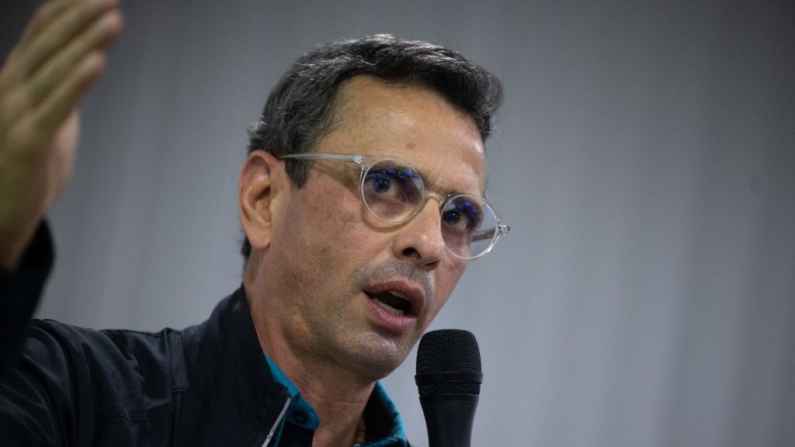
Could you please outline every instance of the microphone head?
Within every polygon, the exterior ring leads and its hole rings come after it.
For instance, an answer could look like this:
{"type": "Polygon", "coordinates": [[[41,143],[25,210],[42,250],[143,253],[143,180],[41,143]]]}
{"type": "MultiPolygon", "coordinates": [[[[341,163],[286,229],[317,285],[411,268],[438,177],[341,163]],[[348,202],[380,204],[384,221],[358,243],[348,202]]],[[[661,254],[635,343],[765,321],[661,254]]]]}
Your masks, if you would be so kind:
{"type": "Polygon", "coordinates": [[[481,361],[478,344],[473,334],[465,330],[447,329],[428,332],[422,338],[419,345],[416,366],[416,376],[420,396],[441,395],[479,395],[482,378],[481,361]]]}

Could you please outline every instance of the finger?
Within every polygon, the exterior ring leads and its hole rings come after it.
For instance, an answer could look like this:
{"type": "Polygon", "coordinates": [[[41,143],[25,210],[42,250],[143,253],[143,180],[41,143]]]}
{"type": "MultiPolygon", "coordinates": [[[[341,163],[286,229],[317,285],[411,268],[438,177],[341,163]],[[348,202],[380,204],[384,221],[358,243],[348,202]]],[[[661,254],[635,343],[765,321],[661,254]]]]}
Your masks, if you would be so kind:
{"type": "Polygon", "coordinates": [[[52,0],[47,2],[36,11],[33,17],[26,27],[20,39],[7,56],[6,62],[12,61],[24,54],[26,49],[38,34],[51,25],[58,17],[63,18],[65,12],[69,7],[74,8],[78,3],[88,1],[86,0],[52,0]]]}
{"type": "Polygon", "coordinates": [[[74,0],[68,2],[65,8],[50,21],[46,27],[40,28],[38,32],[31,36],[28,43],[23,47],[18,46],[12,52],[7,62],[9,71],[4,82],[11,85],[29,76],[34,72],[54,53],[65,46],[100,15],[115,6],[117,0],[98,0],[94,1],[74,0]]]}
{"type": "Polygon", "coordinates": [[[15,122],[21,119],[51,92],[57,84],[61,83],[75,66],[97,47],[102,47],[110,43],[120,32],[122,25],[121,15],[116,9],[106,13],[78,37],[72,40],[67,47],[52,58],[39,70],[35,74],[31,80],[22,84],[0,96],[0,137],[13,126],[15,122]]]}
{"type": "Polygon", "coordinates": [[[117,11],[111,11],[105,14],[90,27],[84,30],[82,34],[71,41],[67,47],[52,58],[34,74],[33,78],[19,89],[21,98],[26,104],[19,104],[20,108],[36,106],[71,70],[74,66],[82,60],[91,52],[106,46],[119,35],[122,25],[121,14],[117,11]]]}
{"type": "Polygon", "coordinates": [[[18,44],[19,47],[24,47],[40,30],[46,26],[71,3],[72,3],[76,0],[54,0],[46,3],[41,7],[37,11],[26,28],[18,44]]]}
{"type": "Polygon", "coordinates": [[[9,134],[9,139],[13,141],[17,135],[32,135],[36,136],[25,144],[18,145],[17,149],[26,153],[17,154],[22,157],[35,157],[41,155],[41,151],[46,149],[51,139],[91,86],[99,77],[104,69],[105,57],[99,50],[89,54],[78,64],[71,71],[42,102],[36,109],[32,110],[15,123],[9,134]]]}

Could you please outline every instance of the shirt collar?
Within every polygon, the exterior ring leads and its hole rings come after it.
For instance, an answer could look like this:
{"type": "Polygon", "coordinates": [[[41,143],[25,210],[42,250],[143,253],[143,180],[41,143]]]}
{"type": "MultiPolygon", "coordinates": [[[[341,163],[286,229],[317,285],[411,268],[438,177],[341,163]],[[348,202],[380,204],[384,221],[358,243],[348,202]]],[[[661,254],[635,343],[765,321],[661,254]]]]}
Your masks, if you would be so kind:
{"type": "MultiPolygon", "coordinates": [[[[361,446],[372,447],[407,447],[407,443],[404,424],[396,405],[380,382],[376,382],[373,392],[365,408],[364,417],[367,430],[367,442],[361,446]]],[[[320,419],[311,404],[302,397],[300,391],[286,374],[267,355],[263,353],[274,379],[285,387],[292,400],[280,424],[274,437],[276,446],[282,434],[285,423],[295,424],[305,429],[316,430],[320,423],[320,419]]]]}

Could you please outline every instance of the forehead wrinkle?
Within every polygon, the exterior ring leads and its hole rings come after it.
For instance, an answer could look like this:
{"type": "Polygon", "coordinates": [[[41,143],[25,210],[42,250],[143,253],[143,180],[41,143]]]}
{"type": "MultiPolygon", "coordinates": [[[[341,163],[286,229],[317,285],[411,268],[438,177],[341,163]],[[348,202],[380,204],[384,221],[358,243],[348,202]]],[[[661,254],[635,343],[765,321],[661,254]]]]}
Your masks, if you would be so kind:
{"type": "MultiPolygon", "coordinates": [[[[394,130],[396,134],[411,135],[422,129],[424,123],[417,122],[412,110],[406,110],[405,105],[419,102],[422,109],[434,108],[439,109],[442,104],[450,107],[468,117],[464,112],[460,111],[434,91],[422,85],[408,82],[389,82],[367,75],[360,75],[349,79],[341,84],[336,95],[334,108],[339,126],[345,128],[358,136],[360,130],[370,127],[383,127],[387,130],[394,130]],[[394,90],[404,90],[408,92],[416,92],[424,95],[417,97],[410,95],[400,95],[400,99],[407,102],[400,107],[395,108],[390,99],[394,94],[394,90]],[[362,100],[365,98],[374,98],[385,99],[386,102],[362,100]]],[[[409,141],[404,148],[410,150],[416,148],[415,143],[409,141]]],[[[445,133],[452,134],[461,132],[445,128],[445,133]]]]}

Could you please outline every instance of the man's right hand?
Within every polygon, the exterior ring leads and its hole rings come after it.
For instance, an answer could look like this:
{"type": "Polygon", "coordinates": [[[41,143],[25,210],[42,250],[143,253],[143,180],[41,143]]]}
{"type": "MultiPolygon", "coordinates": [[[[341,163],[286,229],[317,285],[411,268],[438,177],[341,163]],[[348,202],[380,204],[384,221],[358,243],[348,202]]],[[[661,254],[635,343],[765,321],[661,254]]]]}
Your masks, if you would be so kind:
{"type": "Polygon", "coordinates": [[[40,222],[64,188],[71,176],[79,132],[78,104],[103,71],[105,61],[104,50],[118,35],[122,27],[122,19],[117,0],[53,0],[42,6],[28,25],[21,39],[8,56],[0,71],[0,269],[15,271],[40,222]]]}

